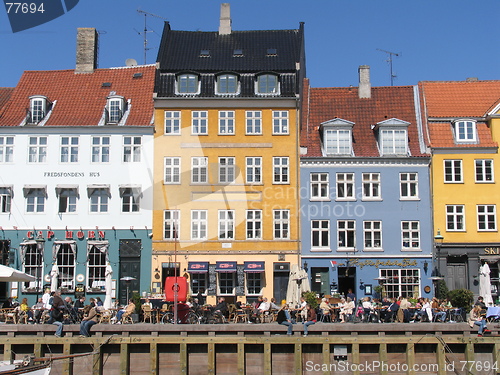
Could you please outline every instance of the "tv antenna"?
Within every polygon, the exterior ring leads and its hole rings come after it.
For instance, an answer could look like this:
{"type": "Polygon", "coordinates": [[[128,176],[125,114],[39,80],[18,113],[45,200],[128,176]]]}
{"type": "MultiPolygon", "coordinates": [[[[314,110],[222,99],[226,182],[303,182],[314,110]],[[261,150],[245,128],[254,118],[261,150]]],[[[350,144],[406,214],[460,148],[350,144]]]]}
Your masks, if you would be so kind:
{"type": "Polygon", "coordinates": [[[392,87],[394,83],[394,79],[396,76],[393,72],[393,56],[397,56],[396,57],[400,56],[400,54],[385,50],[376,48],[378,49],[377,50],[385,53],[389,55],[388,56],[387,62],[389,62],[390,68],[390,75],[391,85],[392,87]]]}
{"type": "Polygon", "coordinates": [[[147,25],[147,16],[159,18],[165,20],[166,20],[166,18],[147,12],[137,8],[137,12],[144,15],[144,29],[141,33],[135,29],[134,29],[139,35],[143,36],[144,50],[144,65],[146,65],[147,54],[147,50],[152,49],[147,47],[148,43],[147,37],[147,33],[152,32],[154,32],[154,30],[148,30],[147,25]]]}

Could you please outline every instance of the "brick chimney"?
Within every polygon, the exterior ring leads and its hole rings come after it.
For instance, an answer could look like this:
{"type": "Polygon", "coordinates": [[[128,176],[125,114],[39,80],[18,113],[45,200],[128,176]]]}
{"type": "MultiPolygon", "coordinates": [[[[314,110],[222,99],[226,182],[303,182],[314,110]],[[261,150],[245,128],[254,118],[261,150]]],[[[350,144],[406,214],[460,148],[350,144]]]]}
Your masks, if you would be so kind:
{"type": "Polygon", "coordinates": [[[98,48],[98,34],[95,28],[78,28],[77,31],[76,65],[75,73],[92,73],[97,68],[98,48]]]}
{"type": "Polygon", "coordinates": [[[371,94],[370,71],[370,66],[366,65],[362,65],[358,67],[359,78],[359,82],[358,95],[360,99],[365,98],[371,98],[371,94]]]}
{"type": "Polygon", "coordinates": [[[222,3],[221,6],[220,16],[219,35],[227,35],[231,34],[232,29],[231,28],[231,23],[232,23],[230,15],[230,4],[228,3],[222,3]]]}

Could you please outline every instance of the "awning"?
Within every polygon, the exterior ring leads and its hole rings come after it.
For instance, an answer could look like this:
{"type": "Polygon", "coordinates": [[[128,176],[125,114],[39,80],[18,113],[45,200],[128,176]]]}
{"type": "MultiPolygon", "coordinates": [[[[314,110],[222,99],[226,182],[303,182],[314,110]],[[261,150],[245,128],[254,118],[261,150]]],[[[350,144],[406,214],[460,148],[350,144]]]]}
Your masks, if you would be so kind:
{"type": "Polygon", "coordinates": [[[142,191],[142,186],[140,185],[119,185],[119,191],[120,197],[122,197],[126,194],[128,190],[130,190],[129,194],[133,195],[136,198],[141,197],[142,191]]]}
{"type": "Polygon", "coordinates": [[[500,256],[496,255],[489,255],[491,256],[485,255],[481,255],[479,256],[480,260],[484,260],[489,262],[490,263],[494,263],[500,261],[500,256]]]}
{"type": "Polygon", "coordinates": [[[208,273],[208,270],[209,262],[188,262],[188,273],[208,273]]]}
{"type": "Polygon", "coordinates": [[[98,190],[103,190],[107,191],[108,196],[110,197],[110,185],[108,184],[91,184],[93,185],[88,185],[87,188],[88,197],[92,196],[95,191],[98,190]]]}
{"type": "Polygon", "coordinates": [[[265,270],[265,262],[261,261],[263,262],[244,262],[244,272],[251,273],[257,273],[264,272],[265,270]]]}
{"type": "Polygon", "coordinates": [[[0,191],[4,192],[11,196],[12,196],[13,189],[13,185],[0,185],[0,191]]]}
{"type": "Polygon", "coordinates": [[[216,272],[227,273],[232,273],[237,271],[237,262],[227,261],[225,262],[216,262],[216,272]]]}
{"type": "Polygon", "coordinates": [[[55,189],[56,193],[56,196],[60,196],[63,191],[74,191],[76,196],[78,196],[78,190],[79,186],[77,185],[57,185],[55,189]]]}
{"type": "Polygon", "coordinates": [[[43,191],[46,196],[46,192],[47,186],[45,185],[24,185],[23,190],[24,197],[26,197],[31,193],[36,190],[43,190],[43,191]]]}

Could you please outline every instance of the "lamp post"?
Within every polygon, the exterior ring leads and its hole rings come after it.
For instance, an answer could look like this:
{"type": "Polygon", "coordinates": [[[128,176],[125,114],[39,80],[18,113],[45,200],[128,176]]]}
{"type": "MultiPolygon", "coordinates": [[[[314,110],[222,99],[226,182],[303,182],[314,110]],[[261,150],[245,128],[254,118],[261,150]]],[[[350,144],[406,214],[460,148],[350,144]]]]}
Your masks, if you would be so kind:
{"type": "Polygon", "coordinates": [[[126,285],[126,304],[128,304],[129,300],[129,290],[130,284],[132,280],[136,280],[136,278],[130,276],[126,276],[119,279],[122,281],[125,281],[126,285]]]}
{"type": "Polygon", "coordinates": [[[437,262],[434,275],[430,277],[434,285],[434,289],[435,293],[434,294],[437,299],[438,296],[438,291],[439,281],[444,280],[444,278],[441,274],[440,269],[440,252],[441,248],[444,238],[441,234],[439,228],[437,232],[438,233],[434,236],[434,240],[436,251],[435,258],[437,262]]]}

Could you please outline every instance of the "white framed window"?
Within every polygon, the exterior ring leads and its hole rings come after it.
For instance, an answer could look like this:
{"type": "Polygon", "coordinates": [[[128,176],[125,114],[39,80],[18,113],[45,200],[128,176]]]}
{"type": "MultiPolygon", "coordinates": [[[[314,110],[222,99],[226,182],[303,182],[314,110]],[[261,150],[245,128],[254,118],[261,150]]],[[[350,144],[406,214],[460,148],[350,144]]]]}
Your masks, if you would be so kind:
{"type": "Polygon", "coordinates": [[[247,272],[245,273],[246,277],[246,289],[247,295],[251,295],[255,296],[256,295],[262,295],[263,282],[262,281],[262,273],[258,272],[247,272]]]}
{"type": "Polygon", "coordinates": [[[192,135],[207,135],[208,133],[208,112],[206,111],[192,111],[192,135]]]}
{"type": "Polygon", "coordinates": [[[462,170],[462,160],[444,160],[444,182],[447,183],[462,183],[463,181],[462,170]]]}
{"type": "Polygon", "coordinates": [[[496,218],[496,205],[477,205],[477,213],[478,231],[497,231],[496,218]]]}
{"type": "Polygon", "coordinates": [[[310,173],[310,200],[329,200],[330,196],[329,195],[329,173],[310,173]]]}
{"type": "Polygon", "coordinates": [[[246,111],[246,134],[249,135],[261,135],[262,133],[262,111],[246,111]]]}
{"type": "Polygon", "coordinates": [[[364,250],[367,251],[374,250],[378,251],[382,251],[382,221],[363,221],[364,241],[364,250]]]}
{"type": "Polygon", "coordinates": [[[219,272],[217,273],[218,277],[218,294],[221,295],[234,295],[235,291],[235,273],[233,272],[219,272]]]}
{"type": "Polygon", "coordinates": [[[337,200],[355,200],[354,177],[354,173],[336,173],[337,187],[337,200]]]}
{"type": "Polygon", "coordinates": [[[477,142],[476,122],[471,120],[458,120],[460,121],[455,121],[454,125],[455,139],[456,142],[477,142]]]}
{"type": "Polygon", "coordinates": [[[14,141],[14,137],[10,136],[0,136],[0,163],[12,163],[13,161],[14,141]]]}
{"type": "Polygon", "coordinates": [[[208,157],[192,157],[191,162],[191,183],[207,183],[208,179],[208,157]]]}
{"type": "Polygon", "coordinates": [[[27,115],[26,122],[29,124],[37,124],[42,121],[45,117],[48,111],[49,105],[48,99],[44,96],[31,96],[30,99],[30,106],[29,111],[27,115]]]}
{"type": "Polygon", "coordinates": [[[29,154],[28,161],[30,163],[45,163],[47,160],[47,137],[43,136],[37,137],[39,136],[30,136],[29,139],[29,145],[28,150],[29,154]]]}
{"type": "Polygon", "coordinates": [[[44,259],[43,253],[44,253],[44,242],[39,242],[35,243],[20,243],[21,250],[21,254],[25,254],[22,260],[23,264],[23,272],[35,277],[36,278],[35,283],[37,292],[42,291],[43,276],[44,259]]]}
{"type": "Polygon", "coordinates": [[[494,178],[493,159],[475,159],[475,179],[476,183],[494,183],[494,178]]]}
{"type": "Polygon", "coordinates": [[[289,157],[273,157],[273,184],[289,184],[289,157]]]}
{"type": "Polygon", "coordinates": [[[234,135],[235,133],[235,112],[233,111],[219,111],[219,135],[234,135]]]}
{"type": "Polygon", "coordinates": [[[179,111],[165,111],[164,113],[165,129],[165,134],[168,135],[180,135],[181,133],[181,112],[179,111]]]}
{"type": "Polygon", "coordinates": [[[351,130],[343,129],[325,129],[324,134],[324,140],[325,150],[327,155],[351,155],[352,153],[351,130]]]}
{"type": "Polygon", "coordinates": [[[381,192],[380,173],[362,173],[363,197],[364,200],[381,200],[381,192]]]}
{"type": "Polygon", "coordinates": [[[98,288],[104,291],[105,287],[106,271],[108,255],[108,245],[99,243],[100,244],[93,244],[90,241],[87,246],[87,281],[87,288],[98,288]]]}
{"type": "Polygon", "coordinates": [[[64,188],[59,191],[59,198],[58,213],[76,213],[78,194],[76,189],[68,188],[68,189],[64,188]]]}
{"type": "Polygon", "coordinates": [[[262,157],[246,157],[246,182],[249,184],[258,184],[262,183],[262,157]]]}
{"type": "Polygon", "coordinates": [[[60,138],[61,145],[60,143],[60,163],[78,163],[79,143],[79,137],[74,137],[64,136],[60,138]]]}
{"type": "Polygon", "coordinates": [[[105,124],[115,124],[119,123],[123,116],[125,112],[126,105],[125,100],[122,96],[112,96],[107,99],[106,111],[106,117],[105,124]]]}
{"type": "Polygon", "coordinates": [[[246,210],[246,240],[262,240],[262,210],[246,210]]]}
{"type": "Polygon", "coordinates": [[[411,251],[420,250],[420,228],[419,221],[401,221],[402,245],[402,250],[406,250],[411,251]]]}
{"type": "Polygon", "coordinates": [[[339,251],[355,251],[356,241],[355,235],[356,231],[356,224],[354,220],[339,220],[337,223],[338,250],[339,251]]]}
{"type": "Polygon", "coordinates": [[[191,240],[206,240],[207,238],[208,219],[207,218],[207,210],[191,210],[191,240]]]}
{"type": "Polygon", "coordinates": [[[447,231],[465,231],[465,205],[446,205],[446,219],[447,231]]]}
{"type": "Polygon", "coordinates": [[[384,278],[384,289],[388,298],[399,298],[400,296],[408,298],[417,298],[421,296],[420,287],[420,269],[408,269],[395,268],[391,269],[380,269],[380,276],[384,278]]]}
{"type": "Polygon", "coordinates": [[[314,249],[326,250],[330,250],[330,220],[311,220],[311,248],[314,249]]]}
{"type": "Polygon", "coordinates": [[[124,136],[123,139],[123,162],[127,163],[132,162],[141,162],[142,140],[142,136],[124,136]]]}
{"type": "Polygon", "coordinates": [[[219,229],[218,234],[219,232],[218,238],[222,240],[234,240],[234,234],[235,236],[234,229],[235,223],[234,210],[218,210],[218,225],[219,229]]]}
{"type": "Polygon", "coordinates": [[[407,130],[385,129],[380,130],[381,142],[381,149],[382,155],[407,155],[407,130]]]}
{"type": "Polygon", "coordinates": [[[271,74],[262,74],[257,77],[256,88],[256,93],[263,95],[279,95],[279,83],[278,76],[271,74]]]}
{"type": "Polygon", "coordinates": [[[289,230],[290,226],[290,210],[273,210],[273,223],[274,233],[273,238],[276,239],[281,239],[281,240],[290,238],[290,234],[289,230]]]}
{"type": "Polygon", "coordinates": [[[180,184],[181,180],[181,157],[164,157],[164,184],[180,184]]]}
{"type": "Polygon", "coordinates": [[[289,134],[289,111],[272,111],[273,125],[273,134],[276,135],[285,135],[289,134]]]}
{"type": "Polygon", "coordinates": [[[399,173],[400,187],[400,200],[419,200],[418,183],[418,173],[410,172],[406,173],[399,173]]]}
{"type": "Polygon", "coordinates": [[[109,208],[109,204],[110,192],[108,188],[96,188],[91,190],[89,198],[90,202],[90,213],[107,213],[109,208]]]}
{"type": "Polygon", "coordinates": [[[200,90],[200,85],[199,76],[192,74],[182,74],[177,77],[176,94],[199,94],[200,90]]]}
{"type": "Polygon", "coordinates": [[[40,188],[35,188],[31,189],[26,189],[25,195],[26,201],[26,213],[41,213],[45,212],[46,189],[40,188]]]}
{"type": "Polygon", "coordinates": [[[207,279],[208,273],[191,273],[190,275],[191,285],[192,295],[196,295],[199,293],[205,294],[207,289],[207,279]]]}
{"type": "Polygon", "coordinates": [[[93,136],[92,139],[91,154],[92,152],[92,163],[109,163],[110,159],[110,136],[93,136]]]}
{"type": "Polygon", "coordinates": [[[237,94],[239,91],[239,83],[238,76],[231,74],[222,74],[217,76],[216,85],[216,93],[220,95],[229,94],[237,94]]]}
{"type": "Polygon", "coordinates": [[[121,213],[132,213],[140,211],[140,205],[141,189],[138,187],[129,186],[125,186],[119,188],[121,200],[121,213]]]}
{"type": "Polygon", "coordinates": [[[58,243],[54,243],[56,255],[56,265],[57,265],[59,274],[58,279],[58,287],[68,288],[70,290],[74,290],[75,284],[76,253],[76,243],[73,242],[69,243],[58,243]]]}
{"type": "Polygon", "coordinates": [[[235,181],[235,172],[236,174],[235,165],[235,158],[233,157],[219,157],[219,163],[218,167],[219,171],[218,170],[219,178],[219,183],[231,183],[235,181]]]}
{"type": "Polygon", "coordinates": [[[11,211],[12,190],[12,187],[0,186],[0,213],[10,213],[11,211]]]}
{"type": "Polygon", "coordinates": [[[163,240],[178,240],[180,231],[180,210],[164,210],[164,231],[163,240]]]}

